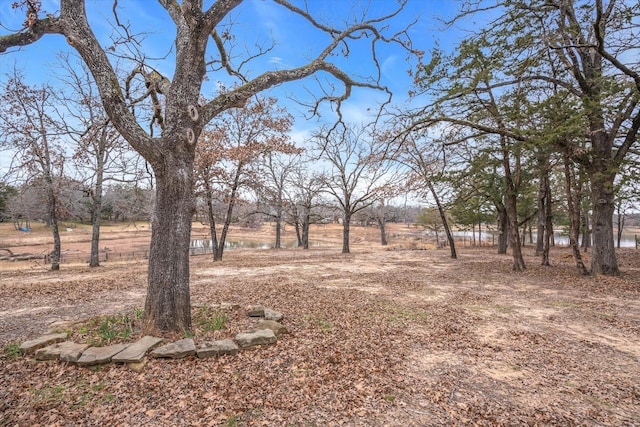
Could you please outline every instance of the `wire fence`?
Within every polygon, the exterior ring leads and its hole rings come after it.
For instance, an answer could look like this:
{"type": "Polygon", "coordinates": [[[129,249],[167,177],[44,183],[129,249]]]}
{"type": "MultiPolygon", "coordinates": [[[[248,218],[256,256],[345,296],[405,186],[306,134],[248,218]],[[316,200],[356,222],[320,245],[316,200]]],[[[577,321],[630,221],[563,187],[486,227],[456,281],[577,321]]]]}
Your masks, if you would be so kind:
{"type": "MultiPolygon", "coordinates": [[[[100,263],[105,262],[130,261],[139,260],[147,260],[149,257],[149,251],[132,251],[128,252],[118,251],[101,251],[98,256],[100,263]]],[[[62,253],[59,261],[61,264],[82,263],[90,263],[90,254],[84,253],[62,253]]],[[[190,255],[198,255],[212,253],[211,248],[200,247],[202,248],[190,248],[190,255]]],[[[51,255],[42,255],[42,258],[46,264],[50,264],[52,260],[51,255]]],[[[29,259],[34,259],[33,257],[29,259]]]]}
{"type": "MultiPolygon", "coordinates": [[[[101,251],[99,254],[99,262],[109,262],[143,260],[149,259],[149,250],[144,251],[101,251]]],[[[60,257],[60,264],[81,263],[90,263],[90,255],[83,252],[63,252],[60,257]]],[[[9,257],[5,256],[0,257],[0,260],[5,260],[20,261],[27,260],[42,259],[45,264],[50,264],[52,259],[51,255],[47,254],[39,255],[29,254],[9,257]]],[[[203,246],[195,245],[190,248],[190,255],[199,255],[212,253],[212,246],[204,245],[203,246]]],[[[635,247],[636,250],[640,248],[640,236],[635,235],[632,244],[627,244],[622,246],[629,247],[635,247]]],[[[226,249],[233,249],[237,247],[245,247],[235,242],[228,242],[226,249]]],[[[463,239],[463,247],[472,242],[463,239]]],[[[246,247],[264,247],[265,245],[260,246],[250,245],[246,247]]],[[[486,246],[493,246],[487,241],[486,246]]],[[[558,246],[567,246],[561,244],[558,246]]]]}

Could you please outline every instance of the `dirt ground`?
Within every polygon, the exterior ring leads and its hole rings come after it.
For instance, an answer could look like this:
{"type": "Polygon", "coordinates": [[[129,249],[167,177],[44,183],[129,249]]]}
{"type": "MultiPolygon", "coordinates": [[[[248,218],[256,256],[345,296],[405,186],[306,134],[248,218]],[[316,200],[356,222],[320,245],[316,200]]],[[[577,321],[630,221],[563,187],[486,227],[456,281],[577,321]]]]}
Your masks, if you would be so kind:
{"type": "MultiPolygon", "coordinates": [[[[510,256],[495,255],[495,248],[459,247],[459,260],[450,259],[448,249],[416,250],[431,247],[416,230],[399,224],[390,229],[390,248],[381,247],[376,229],[353,228],[352,254],[340,254],[340,227],[326,224],[312,228],[311,239],[321,245],[308,250],[227,250],[222,262],[214,264],[207,255],[192,256],[191,287],[193,305],[229,302],[264,305],[285,313],[284,324],[291,330],[274,345],[216,359],[150,360],[140,373],[117,364],[95,369],[3,356],[0,360],[0,425],[224,425],[360,426],[533,425],[640,426],[640,252],[624,249],[618,253],[622,277],[579,277],[567,248],[553,248],[552,267],[541,267],[531,248],[525,248],[527,272],[512,273],[510,256]]],[[[91,270],[83,263],[63,264],[60,272],[51,272],[40,261],[0,262],[0,344],[4,348],[40,334],[55,320],[81,320],[99,315],[123,313],[145,305],[146,261],[142,260],[112,263],[91,270]]],[[[0,223],[0,247],[16,252],[45,253],[51,244],[45,229],[22,234],[0,223]]],[[[147,246],[150,233],[148,227],[105,226],[101,244],[115,251],[147,246]]],[[[63,232],[63,250],[88,251],[89,229],[79,227],[63,232]]],[[[234,229],[228,239],[244,238],[269,241],[274,231],[268,225],[259,231],[234,229]]],[[[195,227],[194,238],[206,235],[205,228],[195,227]]]]}

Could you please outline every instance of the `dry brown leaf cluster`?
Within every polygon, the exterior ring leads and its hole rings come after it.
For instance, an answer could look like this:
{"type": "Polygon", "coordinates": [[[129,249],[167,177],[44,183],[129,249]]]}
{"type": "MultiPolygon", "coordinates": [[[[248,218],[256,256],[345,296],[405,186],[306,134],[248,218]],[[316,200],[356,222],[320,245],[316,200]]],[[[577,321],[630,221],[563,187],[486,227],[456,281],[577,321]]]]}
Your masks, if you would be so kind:
{"type": "MultiPolygon", "coordinates": [[[[462,248],[459,261],[449,259],[447,251],[386,251],[374,246],[370,240],[352,247],[353,255],[340,255],[339,246],[308,250],[229,251],[221,263],[214,264],[205,256],[192,257],[192,303],[236,302],[243,306],[259,303],[285,313],[283,322],[292,333],[282,336],[276,344],[217,359],[150,360],[140,373],[116,364],[92,370],[59,363],[32,363],[28,358],[0,358],[0,425],[250,425],[363,425],[415,426],[432,425],[640,425],[640,256],[633,249],[619,254],[624,276],[616,278],[578,276],[564,249],[554,249],[553,268],[539,267],[533,254],[527,251],[528,270],[521,274],[510,272],[511,260],[488,249],[462,248]]],[[[144,303],[146,268],[142,262],[107,265],[96,269],[71,264],[55,274],[39,268],[0,268],[0,341],[2,346],[37,335],[53,320],[126,312],[144,303]]]]}

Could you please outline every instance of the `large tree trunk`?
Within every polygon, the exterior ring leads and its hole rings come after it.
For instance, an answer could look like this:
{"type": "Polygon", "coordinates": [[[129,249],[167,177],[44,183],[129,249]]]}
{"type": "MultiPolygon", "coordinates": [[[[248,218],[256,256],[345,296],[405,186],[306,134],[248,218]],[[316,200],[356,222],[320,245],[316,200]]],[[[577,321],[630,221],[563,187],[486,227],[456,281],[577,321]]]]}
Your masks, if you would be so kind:
{"type": "Polygon", "coordinates": [[[345,254],[350,253],[350,249],[349,245],[350,241],[350,225],[351,213],[345,210],[343,218],[343,238],[342,253],[345,254]]]}
{"type": "Polygon", "coordinates": [[[591,193],[593,208],[592,222],[593,228],[593,237],[594,241],[592,253],[591,274],[601,274],[613,276],[619,275],[619,270],[616,258],[615,251],[613,225],[613,216],[615,208],[614,199],[613,180],[612,176],[607,177],[597,173],[592,175],[591,180],[591,193]]]}
{"type": "Polygon", "coordinates": [[[292,214],[294,227],[296,235],[297,247],[301,247],[302,245],[301,225],[301,221],[297,207],[294,205],[292,209],[292,214]]]}
{"type": "Polygon", "coordinates": [[[506,254],[508,246],[510,232],[509,229],[509,225],[506,208],[501,204],[497,205],[496,204],[497,216],[498,246],[498,254],[506,254]]]}
{"type": "Polygon", "coordinates": [[[50,226],[53,236],[54,247],[50,257],[51,261],[51,270],[56,271],[60,270],[61,243],[57,215],[57,200],[55,192],[53,180],[48,173],[45,178],[47,189],[47,201],[50,226]]]}
{"type": "Polygon", "coordinates": [[[381,245],[383,246],[387,246],[388,244],[386,233],[386,221],[382,218],[377,218],[378,225],[381,235],[381,245]]]}
{"type": "Polygon", "coordinates": [[[310,218],[310,209],[306,208],[305,208],[302,225],[302,243],[303,249],[309,249],[309,240],[310,218]]]}
{"type": "Polygon", "coordinates": [[[191,329],[191,311],[189,281],[189,261],[192,218],[195,208],[193,189],[193,157],[185,155],[180,158],[166,154],[164,168],[155,168],[156,180],[156,200],[152,220],[152,233],[149,262],[148,281],[148,289],[145,306],[145,324],[147,330],[184,331],[191,329]]]}
{"type": "Polygon", "coordinates": [[[277,215],[275,219],[276,220],[275,239],[275,246],[273,246],[277,249],[279,249],[282,247],[281,243],[281,239],[282,211],[279,207],[278,210],[277,215]]]}
{"type": "Polygon", "coordinates": [[[544,237],[543,254],[542,265],[549,266],[550,264],[550,257],[549,257],[552,238],[553,236],[553,222],[552,203],[551,190],[548,177],[547,176],[546,193],[546,202],[544,207],[545,209],[545,222],[544,231],[545,229],[544,237]]]}
{"type": "Polygon", "coordinates": [[[99,164],[96,169],[96,181],[92,197],[92,219],[91,217],[92,227],[91,252],[89,266],[92,267],[97,267],[100,265],[99,256],[99,247],[100,227],[101,215],[102,197],[103,175],[104,166],[100,156],[99,164]]]}

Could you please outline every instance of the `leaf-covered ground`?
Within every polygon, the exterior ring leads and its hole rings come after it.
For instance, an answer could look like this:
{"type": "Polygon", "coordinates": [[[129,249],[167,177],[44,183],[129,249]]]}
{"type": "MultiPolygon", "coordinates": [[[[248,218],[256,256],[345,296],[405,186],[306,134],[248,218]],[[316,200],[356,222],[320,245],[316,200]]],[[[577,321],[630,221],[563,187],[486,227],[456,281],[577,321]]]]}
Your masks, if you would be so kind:
{"type": "MultiPolygon", "coordinates": [[[[282,336],[276,344],[217,359],[150,360],[140,373],[117,364],[94,369],[47,362],[38,363],[6,353],[0,358],[0,425],[247,425],[366,426],[485,425],[640,425],[640,253],[630,249],[619,254],[623,277],[579,277],[565,248],[552,251],[552,268],[537,266],[539,262],[527,248],[528,271],[513,274],[509,257],[495,255],[495,249],[460,248],[460,260],[451,260],[445,250],[385,250],[375,245],[375,235],[357,237],[351,255],[341,255],[337,246],[300,250],[229,250],[221,263],[212,264],[208,256],[192,256],[192,300],[194,305],[235,302],[243,306],[258,303],[283,312],[290,334],[282,336]]],[[[146,265],[144,261],[109,264],[94,270],[81,265],[65,265],[55,274],[34,263],[0,265],[0,345],[7,351],[13,343],[36,336],[52,321],[131,312],[144,304],[146,265]]]]}

